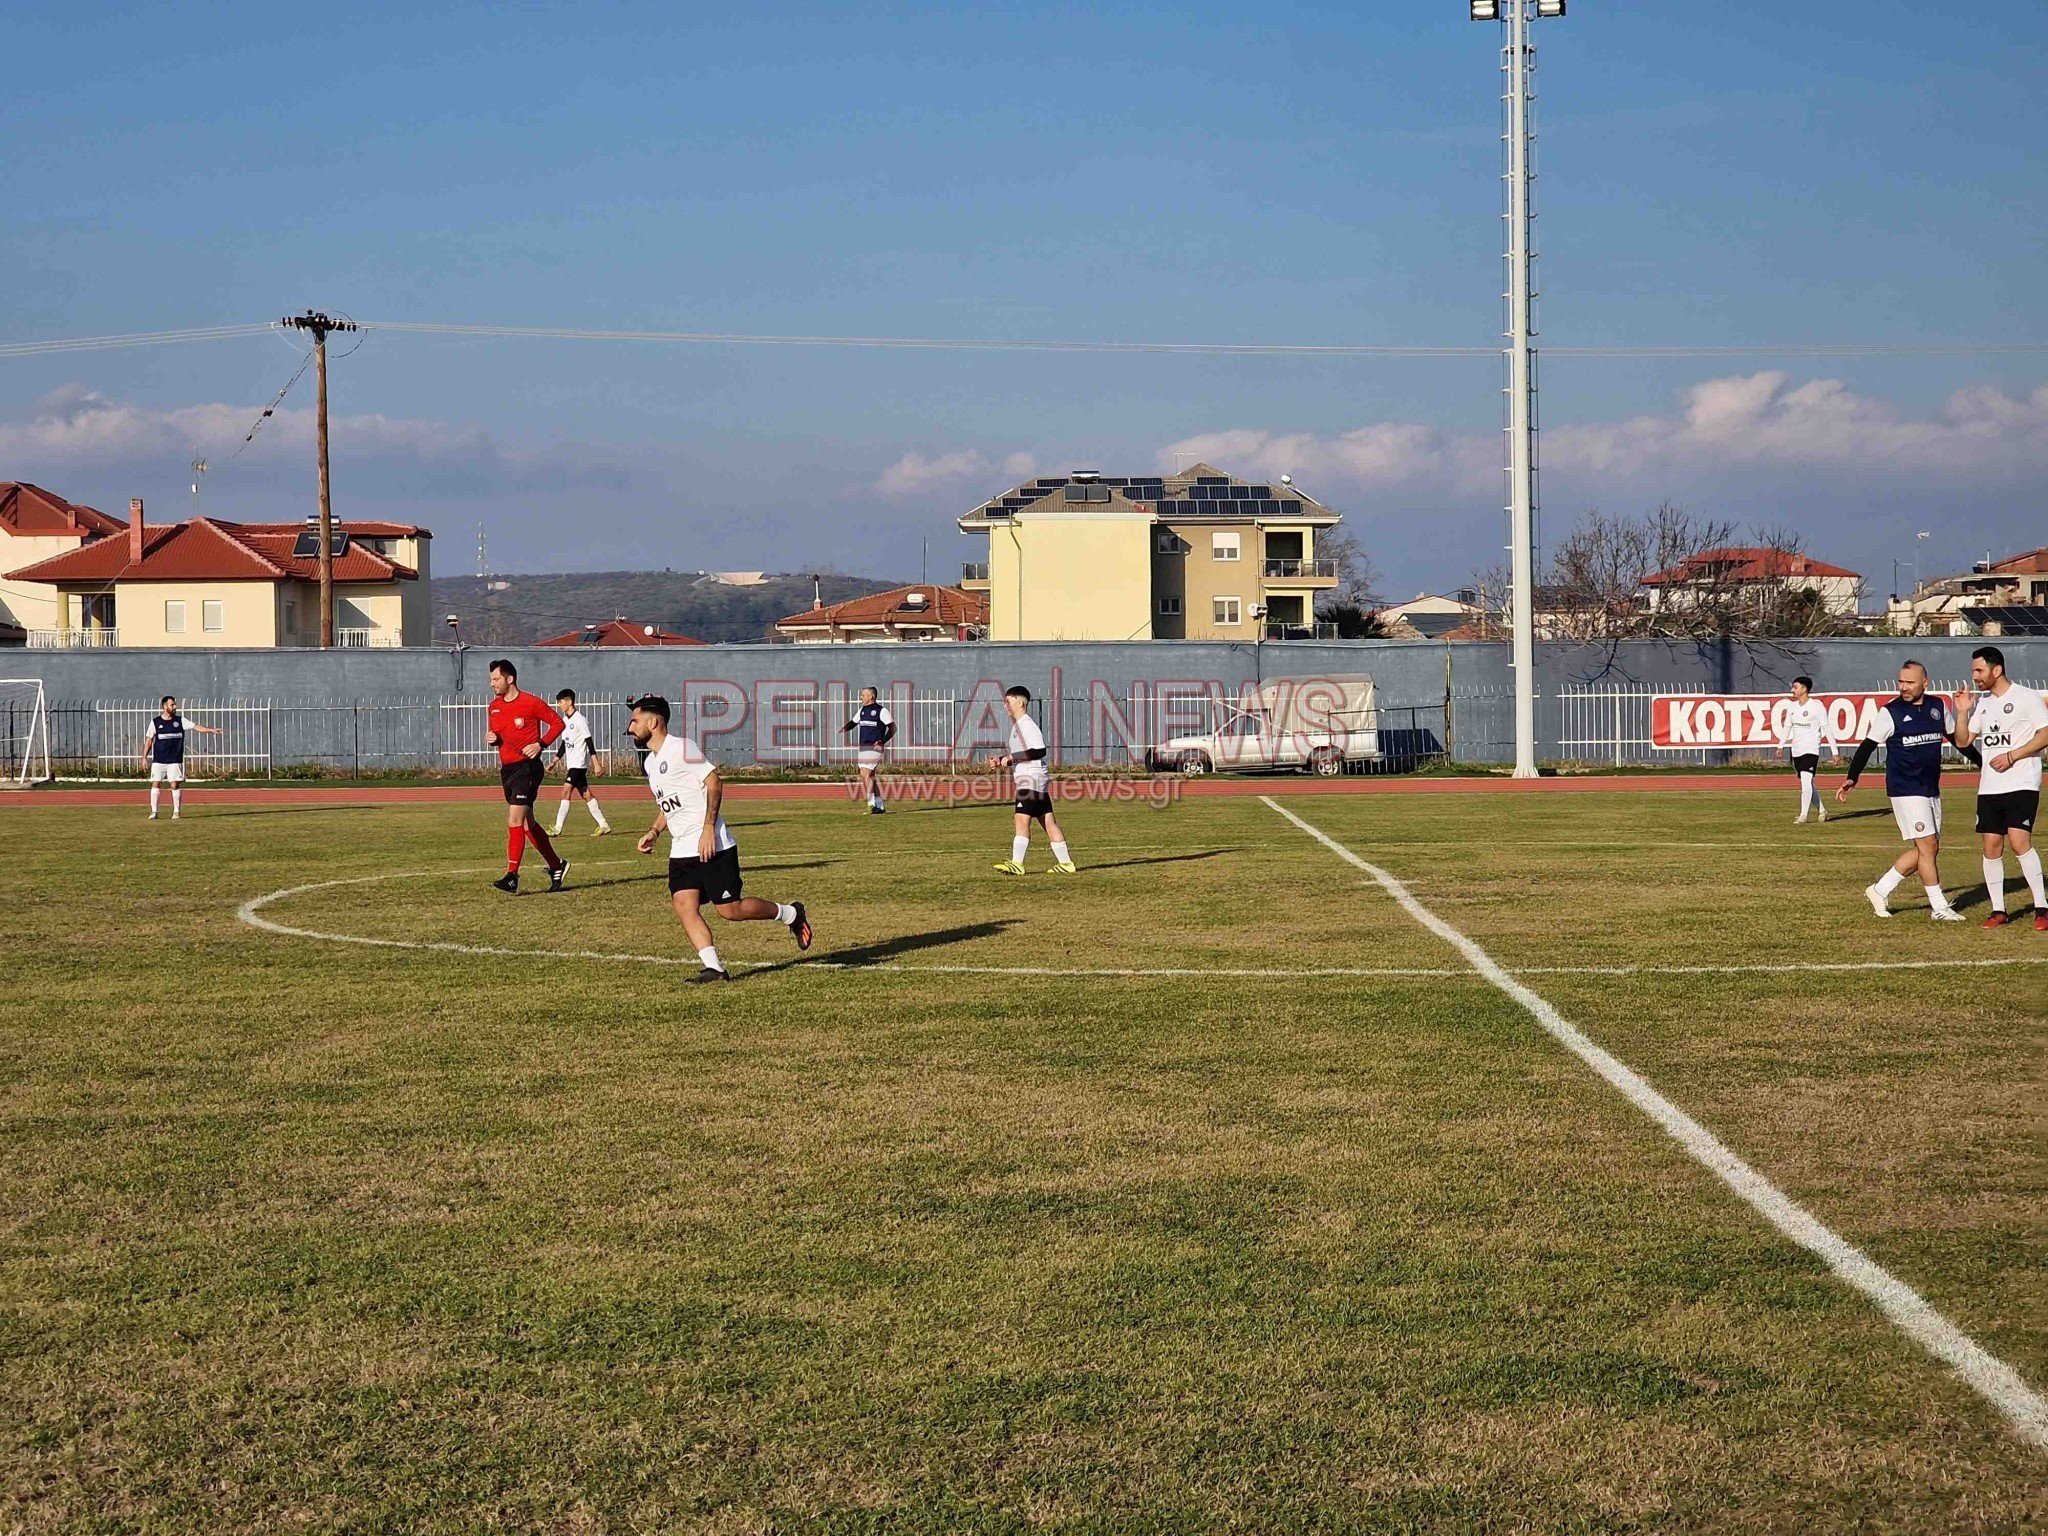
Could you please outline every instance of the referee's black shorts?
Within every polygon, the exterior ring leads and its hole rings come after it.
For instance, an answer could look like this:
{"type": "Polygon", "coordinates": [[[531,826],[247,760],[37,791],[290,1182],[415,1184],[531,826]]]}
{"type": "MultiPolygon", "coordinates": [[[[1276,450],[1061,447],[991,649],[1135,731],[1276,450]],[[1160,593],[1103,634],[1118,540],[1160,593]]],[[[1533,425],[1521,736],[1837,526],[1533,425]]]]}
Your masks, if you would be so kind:
{"type": "Polygon", "coordinates": [[[532,806],[537,803],[545,773],[545,766],[537,757],[512,763],[501,764],[501,783],[506,803],[511,805],[532,806]]]}
{"type": "Polygon", "coordinates": [[[1977,833],[2003,835],[2013,831],[2032,832],[2039,809],[2040,790],[2028,789],[1981,795],[1977,799],[1976,827],[1977,833]]]}

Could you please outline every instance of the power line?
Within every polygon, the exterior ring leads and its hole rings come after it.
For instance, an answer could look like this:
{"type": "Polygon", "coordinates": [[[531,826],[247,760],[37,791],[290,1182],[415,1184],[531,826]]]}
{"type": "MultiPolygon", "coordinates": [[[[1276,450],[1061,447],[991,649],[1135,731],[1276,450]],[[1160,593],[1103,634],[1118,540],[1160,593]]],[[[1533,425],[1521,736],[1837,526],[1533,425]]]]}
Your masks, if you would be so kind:
{"type": "Polygon", "coordinates": [[[0,342],[0,359],[227,339],[265,334],[276,328],[269,324],[240,324],[165,331],[40,341],[0,342]]]}
{"type": "MultiPolygon", "coordinates": [[[[1359,358],[1498,358],[1503,349],[1489,346],[1197,342],[802,335],[627,330],[388,321],[360,323],[362,331],[483,338],[576,340],[651,344],[943,351],[1359,358]]],[[[1546,355],[1598,359],[2039,355],[2048,352],[2048,342],[1962,342],[1752,343],[1733,345],[1558,346],[1546,347],[1546,355]]],[[[249,324],[46,341],[0,342],[0,360],[133,347],[240,338],[278,330],[276,324],[249,324]]]]}

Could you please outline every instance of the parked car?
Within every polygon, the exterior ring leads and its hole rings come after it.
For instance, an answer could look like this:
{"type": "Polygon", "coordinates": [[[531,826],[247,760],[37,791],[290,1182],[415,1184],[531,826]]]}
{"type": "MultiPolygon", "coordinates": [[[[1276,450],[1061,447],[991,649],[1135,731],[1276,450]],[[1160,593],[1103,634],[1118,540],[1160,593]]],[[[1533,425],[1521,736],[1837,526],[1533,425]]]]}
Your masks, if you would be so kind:
{"type": "Polygon", "coordinates": [[[1305,772],[1334,777],[1350,766],[1381,761],[1373,678],[1367,673],[1337,676],[1268,679],[1252,694],[1231,698],[1210,696],[1208,730],[1175,736],[1144,749],[1143,760],[1148,769],[1198,775],[1213,772],[1305,772]]]}

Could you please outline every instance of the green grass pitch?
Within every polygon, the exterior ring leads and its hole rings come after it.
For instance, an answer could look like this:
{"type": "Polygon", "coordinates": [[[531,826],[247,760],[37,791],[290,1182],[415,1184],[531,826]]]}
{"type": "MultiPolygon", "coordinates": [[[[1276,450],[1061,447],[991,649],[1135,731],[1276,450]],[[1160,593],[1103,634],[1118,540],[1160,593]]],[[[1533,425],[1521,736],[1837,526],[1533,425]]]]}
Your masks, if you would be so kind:
{"type": "MultiPolygon", "coordinates": [[[[358,808],[210,805],[201,790],[176,825],[123,808],[1,807],[10,928],[0,984],[0,1531],[1475,1532],[2027,1530],[2048,1522],[2048,1457],[1808,1254],[1791,1245],[1371,883],[1253,797],[1064,811],[1082,875],[1003,880],[1007,812],[744,800],[732,808],[752,893],[807,902],[819,934],[810,965],[772,923],[721,929],[736,984],[698,989],[656,860],[634,857],[645,796],[608,796],[621,835],[594,843],[578,810],[566,893],[495,894],[503,814],[491,804],[358,808]],[[264,906],[269,922],[402,944],[375,946],[279,935],[236,920],[252,896],[360,875],[264,906]]],[[[1372,861],[2038,1389],[2048,1386],[2048,934],[1930,924],[1915,884],[1881,924],[1859,894],[1899,846],[1876,793],[1827,826],[1792,827],[1790,780],[1746,792],[1423,796],[1274,796],[1372,861]],[[1853,971],[1812,967],[1912,960],[2028,963],[1853,971]]],[[[1949,886],[1983,915],[1967,793],[1952,795],[1949,886]]]]}

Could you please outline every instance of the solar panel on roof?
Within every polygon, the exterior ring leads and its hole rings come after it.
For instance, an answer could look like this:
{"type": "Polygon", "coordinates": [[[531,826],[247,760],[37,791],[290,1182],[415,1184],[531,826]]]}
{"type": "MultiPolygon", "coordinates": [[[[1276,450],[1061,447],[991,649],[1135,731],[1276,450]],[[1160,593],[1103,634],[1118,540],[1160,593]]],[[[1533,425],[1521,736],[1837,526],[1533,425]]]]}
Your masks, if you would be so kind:
{"type": "MultiPolygon", "coordinates": [[[[314,559],[318,557],[319,547],[317,531],[308,529],[298,533],[292,553],[295,559],[314,559]]],[[[330,551],[332,558],[340,558],[346,550],[349,536],[345,532],[336,531],[330,537],[330,551]]]]}

